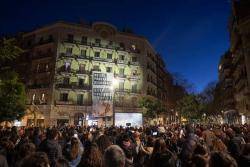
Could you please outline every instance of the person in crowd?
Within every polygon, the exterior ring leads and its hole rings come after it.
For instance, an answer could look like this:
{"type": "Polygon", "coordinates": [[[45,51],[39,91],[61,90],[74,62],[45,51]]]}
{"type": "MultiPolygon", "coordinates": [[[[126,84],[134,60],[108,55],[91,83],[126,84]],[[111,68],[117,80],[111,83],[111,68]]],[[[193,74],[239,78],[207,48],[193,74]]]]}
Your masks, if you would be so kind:
{"type": "Polygon", "coordinates": [[[195,149],[198,142],[198,137],[194,134],[194,130],[192,126],[192,124],[191,126],[190,124],[186,126],[186,138],[182,146],[182,151],[181,149],[180,157],[182,165],[183,166],[185,166],[189,164],[191,160],[194,149],[195,149]]]}
{"type": "Polygon", "coordinates": [[[20,148],[17,153],[16,156],[15,160],[16,162],[15,161],[16,164],[14,165],[19,166],[23,158],[32,154],[35,153],[36,149],[36,148],[35,144],[31,143],[24,143],[24,144],[20,146],[20,148]]]}
{"type": "Polygon", "coordinates": [[[0,155],[0,167],[8,167],[8,163],[5,157],[6,156],[0,155]]]}
{"type": "Polygon", "coordinates": [[[66,159],[62,158],[59,158],[58,160],[57,158],[56,165],[54,166],[59,167],[70,167],[69,163],[66,159]]]}
{"type": "Polygon", "coordinates": [[[58,139],[57,141],[58,135],[58,130],[55,128],[51,128],[53,129],[47,130],[47,138],[43,141],[42,142],[39,147],[39,151],[45,152],[48,156],[49,161],[51,166],[54,167],[57,159],[62,157],[62,149],[60,145],[58,143],[58,139]]]}
{"type": "Polygon", "coordinates": [[[122,149],[117,145],[113,145],[109,146],[105,151],[104,156],[104,166],[107,167],[125,167],[126,156],[125,155],[122,149]]]}
{"type": "Polygon", "coordinates": [[[250,166],[250,143],[248,143],[244,145],[243,148],[242,153],[239,158],[239,166],[250,166]]]}
{"type": "Polygon", "coordinates": [[[25,157],[22,161],[20,167],[49,167],[49,160],[47,154],[43,152],[38,152],[34,153],[30,155],[25,157]]]}
{"type": "Polygon", "coordinates": [[[102,154],[101,152],[96,144],[91,144],[91,145],[85,148],[85,151],[83,155],[79,166],[84,167],[101,167],[103,165],[103,161],[102,154]]]}
{"type": "Polygon", "coordinates": [[[212,167],[238,167],[236,160],[227,153],[223,152],[212,152],[210,157],[209,166],[212,167]]]}
{"type": "Polygon", "coordinates": [[[102,154],[104,154],[106,148],[110,146],[111,144],[112,146],[112,143],[110,139],[107,135],[103,135],[99,136],[99,137],[96,142],[102,154]]]}
{"type": "Polygon", "coordinates": [[[82,144],[81,144],[79,139],[76,137],[72,137],[71,140],[66,146],[63,152],[64,152],[64,155],[69,162],[69,166],[71,167],[75,167],[80,163],[83,151],[82,144]]]}
{"type": "Polygon", "coordinates": [[[239,162],[239,158],[241,154],[243,149],[243,145],[246,144],[241,132],[241,129],[238,127],[234,127],[232,128],[234,132],[230,139],[228,149],[231,155],[235,158],[237,162],[239,162]]]}
{"type": "Polygon", "coordinates": [[[158,138],[155,142],[152,155],[150,161],[151,161],[150,166],[153,167],[157,166],[158,167],[168,167],[175,166],[175,157],[172,152],[168,149],[166,143],[163,138],[158,138]]]}

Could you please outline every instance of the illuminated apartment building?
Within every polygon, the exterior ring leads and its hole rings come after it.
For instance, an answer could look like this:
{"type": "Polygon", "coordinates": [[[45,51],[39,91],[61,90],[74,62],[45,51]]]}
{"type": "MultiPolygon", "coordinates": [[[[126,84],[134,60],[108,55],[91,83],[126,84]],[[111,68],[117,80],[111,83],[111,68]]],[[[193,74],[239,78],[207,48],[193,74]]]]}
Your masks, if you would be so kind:
{"type": "Polygon", "coordinates": [[[164,86],[165,66],[163,61],[146,38],[135,34],[118,31],[117,28],[110,24],[101,22],[96,22],[90,25],[82,24],[74,24],[62,22],[60,22],[40,28],[22,35],[21,43],[26,52],[22,57],[24,63],[19,63],[19,68],[22,72],[27,89],[29,109],[29,113],[23,120],[23,124],[29,124],[34,117],[35,111],[37,119],[37,124],[53,125],[67,123],[76,125],[85,123],[103,125],[111,125],[115,122],[113,113],[131,113],[119,121],[133,124],[132,119],[135,117],[141,117],[142,110],[138,107],[138,100],[143,96],[151,96],[159,99],[163,101],[167,100],[167,93],[166,86],[164,86]],[[97,102],[101,102],[100,106],[95,106],[97,102]]]}

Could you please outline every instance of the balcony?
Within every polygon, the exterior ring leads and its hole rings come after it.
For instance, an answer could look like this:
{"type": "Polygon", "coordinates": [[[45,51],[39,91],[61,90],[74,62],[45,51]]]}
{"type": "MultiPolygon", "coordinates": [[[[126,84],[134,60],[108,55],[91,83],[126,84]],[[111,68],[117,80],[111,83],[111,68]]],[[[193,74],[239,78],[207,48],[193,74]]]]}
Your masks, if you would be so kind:
{"type": "Polygon", "coordinates": [[[91,86],[85,84],[83,85],[72,85],[73,90],[74,89],[83,90],[91,90],[91,86]]]}
{"type": "Polygon", "coordinates": [[[79,106],[91,106],[92,105],[92,101],[87,100],[82,102],[69,100],[68,101],[64,101],[58,100],[54,102],[58,105],[64,105],[79,106]]]}
{"type": "Polygon", "coordinates": [[[122,94],[139,94],[142,92],[140,90],[134,89],[117,89],[116,88],[115,93],[122,94]]]}
{"type": "Polygon", "coordinates": [[[113,59],[104,58],[100,57],[93,57],[93,60],[96,61],[107,62],[111,62],[109,63],[113,62],[113,59]]]}
{"type": "Polygon", "coordinates": [[[139,64],[139,62],[137,61],[132,61],[128,63],[132,64],[130,65],[138,66],[139,64]]]}
{"type": "Polygon", "coordinates": [[[125,60],[121,60],[120,59],[116,60],[118,64],[126,64],[125,60]]]}
{"type": "Polygon", "coordinates": [[[140,74],[133,74],[127,77],[129,78],[127,79],[132,80],[138,80],[140,78],[139,75],[140,74]]]}
{"type": "MultiPolygon", "coordinates": [[[[125,51],[125,47],[112,45],[104,45],[100,43],[93,43],[85,41],[69,40],[67,39],[62,42],[69,43],[79,45],[91,46],[92,47],[97,47],[101,48],[110,49],[121,51],[125,51]]],[[[138,50],[134,51],[131,52],[135,53],[140,53],[140,51],[138,50]]]]}
{"type": "Polygon", "coordinates": [[[82,60],[81,59],[85,60],[89,60],[91,58],[86,56],[86,55],[73,55],[74,58],[78,59],[82,60]]]}
{"type": "Polygon", "coordinates": [[[90,73],[90,71],[84,70],[80,70],[76,71],[76,74],[79,75],[89,75],[90,73]]]}
{"type": "Polygon", "coordinates": [[[65,89],[72,89],[85,90],[89,90],[92,88],[90,86],[85,84],[83,85],[78,85],[77,83],[65,84],[61,84],[63,83],[59,84],[56,84],[56,88],[65,89]]]}
{"type": "Polygon", "coordinates": [[[95,68],[91,70],[91,73],[95,71],[100,72],[101,72],[101,69],[99,68],[95,68]]]}
{"type": "Polygon", "coordinates": [[[59,58],[74,58],[72,53],[60,53],[59,56],[59,58]]]}
{"type": "Polygon", "coordinates": [[[37,45],[35,46],[45,45],[43,44],[53,43],[54,41],[54,39],[52,38],[50,38],[45,40],[41,40],[35,44],[37,45]]]}
{"type": "Polygon", "coordinates": [[[75,103],[72,101],[66,101],[58,100],[54,103],[56,103],[56,105],[73,105],[75,103]]]}
{"type": "Polygon", "coordinates": [[[135,61],[129,61],[128,64],[129,65],[139,66],[139,62],[138,61],[134,62],[135,61]]]}
{"type": "Polygon", "coordinates": [[[116,74],[113,76],[118,77],[124,79],[128,76],[124,74],[116,74]]]}

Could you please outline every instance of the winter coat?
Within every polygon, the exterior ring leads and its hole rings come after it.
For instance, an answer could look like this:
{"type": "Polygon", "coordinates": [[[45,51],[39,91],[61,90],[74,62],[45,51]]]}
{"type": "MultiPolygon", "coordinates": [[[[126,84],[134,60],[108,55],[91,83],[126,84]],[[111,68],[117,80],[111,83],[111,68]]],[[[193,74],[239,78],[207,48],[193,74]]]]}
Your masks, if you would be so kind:
{"type": "Polygon", "coordinates": [[[45,152],[47,155],[50,162],[50,165],[53,167],[55,166],[56,162],[57,159],[62,157],[62,151],[61,147],[58,143],[58,141],[54,140],[45,139],[40,145],[39,150],[45,152]]]}

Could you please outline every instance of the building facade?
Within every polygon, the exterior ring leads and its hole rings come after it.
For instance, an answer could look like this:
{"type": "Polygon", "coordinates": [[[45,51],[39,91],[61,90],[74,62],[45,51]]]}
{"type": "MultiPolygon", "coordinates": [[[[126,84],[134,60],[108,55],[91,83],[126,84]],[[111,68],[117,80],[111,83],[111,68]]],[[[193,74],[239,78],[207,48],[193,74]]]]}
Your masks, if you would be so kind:
{"type": "Polygon", "coordinates": [[[164,62],[145,37],[125,32],[118,31],[117,28],[110,24],[102,22],[96,22],[90,25],[82,24],[75,24],[63,22],[58,22],[51,25],[46,26],[24,34],[21,37],[20,42],[25,52],[20,58],[20,62],[17,67],[27,88],[27,93],[28,113],[23,120],[24,125],[31,124],[35,117],[37,121],[36,124],[53,125],[57,125],[66,123],[78,125],[86,124],[111,125],[115,122],[115,113],[143,113],[138,104],[139,99],[143,96],[151,96],[159,99],[165,103],[167,98],[166,82],[166,73],[164,62]],[[101,95],[104,99],[102,112],[95,112],[94,103],[96,103],[96,97],[101,95]],[[109,83],[108,87],[101,87],[105,83],[109,83]],[[98,79],[99,85],[95,85],[98,79]],[[110,83],[116,80],[116,84],[110,83]],[[111,79],[107,79],[109,75],[111,79]],[[105,78],[99,78],[104,76],[105,78]]]}
{"type": "Polygon", "coordinates": [[[232,1],[232,14],[229,26],[230,38],[230,49],[227,55],[223,56],[219,68],[220,77],[220,81],[224,82],[224,78],[233,88],[229,88],[232,92],[230,96],[229,101],[234,102],[226,106],[228,107],[232,106],[232,108],[236,110],[240,118],[239,122],[246,123],[244,122],[249,121],[250,115],[250,83],[250,56],[249,58],[250,52],[250,2],[247,0],[241,0],[237,1],[232,1]],[[228,77],[221,77],[226,76],[228,77]]]}

